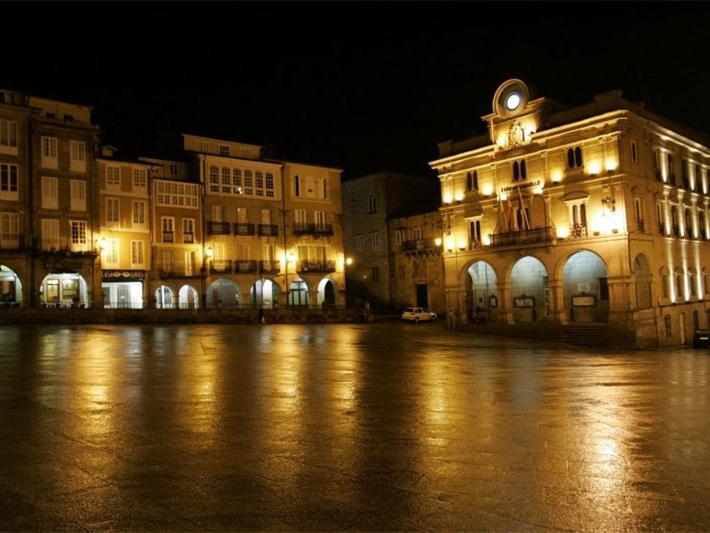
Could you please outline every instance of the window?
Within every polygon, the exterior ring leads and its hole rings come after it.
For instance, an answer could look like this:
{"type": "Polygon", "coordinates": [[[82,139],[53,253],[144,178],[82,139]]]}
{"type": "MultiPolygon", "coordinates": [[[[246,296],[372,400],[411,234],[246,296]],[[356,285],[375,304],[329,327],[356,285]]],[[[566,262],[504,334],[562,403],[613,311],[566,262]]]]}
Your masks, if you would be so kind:
{"type": "Polygon", "coordinates": [[[174,217],[161,217],[161,221],[162,239],[163,242],[174,242],[174,217]]]}
{"type": "Polygon", "coordinates": [[[468,191],[478,190],[478,176],[477,171],[473,171],[467,173],[466,187],[468,191]]]}
{"type": "Polygon", "coordinates": [[[707,239],[706,228],[706,219],[704,210],[698,210],[698,226],[699,230],[698,233],[698,237],[703,239],[707,239]]]}
{"type": "Polygon", "coordinates": [[[58,209],[58,179],[55,177],[42,177],[42,193],[41,204],[43,209],[58,209]]]}
{"type": "Polygon", "coordinates": [[[521,180],[527,178],[526,165],[525,159],[520,161],[513,162],[513,179],[516,181],[521,180]]]}
{"type": "Polygon", "coordinates": [[[399,229],[395,231],[395,242],[397,246],[401,246],[401,245],[403,241],[403,231],[399,229]]]}
{"type": "Polygon", "coordinates": [[[264,183],[263,172],[259,171],[255,171],[255,188],[256,196],[264,196],[264,189],[263,191],[264,183]]]}
{"type": "Polygon", "coordinates": [[[669,339],[672,335],[671,320],[671,316],[667,314],[664,318],[665,336],[669,339]]]}
{"type": "Polygon", "coordinates": [[[314,211],[314,219],[315,227],[318,229],[323,229],[325,226],[325,213],[322,211],[314,211]]]}
{"type": "Polygon", "coordinates": [[[4,120],[0,120],[0,153],[4,153],[17,154],[18,141],[17,140],[17,131],[18,123],[14,121],[4,120]]]}
{"type": "Polygon", "coordinates": [[[231,171],[229,168],[223,167],[221,171],[222,173],[222,177],[221,184],[222,182],[221,192],[227,194],[231,193],[231,188],[232,182],[231,175],[231,171]]]}
{"type": "Polygon", "coordinates": [[[133,188],[145,188],[147,184],[147,169],[133,169],[133,188]]]}
{"type": "Polygon", "coordinates": [[[105,198],[106,214],[106,224],[109,226],[117,226],[119,223],[119,199],[115,198],[105,198]]]}
{"type": "Polygon", "coordinates": [[[43,167],[57,169],[57,138],[53,137],[41,137],[41,163],[43,167]]]}
{"type": "Polygon", "coordinates": [[[630,145],[631,149],[631,158],[633,163],[635,164],[639,164],[638,149],[636,141],[631,141],[630,145]]]}
{"type": "Polygon", "coordinates": [[[678,215],[677,208],[675,205],[671,205],[671,222],[672,234],[677,235],[675,236],[680,236],[680,232],[678,222],[678,215]]]}
{"type": "Polygon", "coordinates": [[[0,164],[0,199],[7,200],[19,200],[18,191],[18,166],[13,164],[0,164]]]}
{"type": "Polygon", "coordinates": [[[194,184],[158,181],[156,185],[157,191],[157,204],[163,206],[176,206],[193,209],[198,209],[198,204],[199,192],[198,185],[194,184]]]}
{"type": "Polygon", "coordinates": [[[269,197],[274,197],[274,177],[272,173],[268,172],[265,175],[265,180],[266,196],[269,197]]]}
{"type": "Polygon", "coordinates": [[[669,153],[667,156],[668,182],[675,186],[676,184],[675,166],[673,156],[669,153]]]}
{"type": "Polygon", "coordinates": [[[661,274],[662,284],[662,294],[664,299],[668,299],[670,296],[669,290],[670,284],[671,283],[670,276],[666,272],[662,272],[661,274]]]}
{"type": "Polygon", "coordinates": [[[681,164],[682,174],[683,187],[687,189],[691,190],[690,175],[691,162],[687,159],[683,159],[681,164]]]}
{"type": "Polygon", "coordinates": [[[356,250],[362,250],[363,248],[363,236],[362,234],[358,234],[355,238],[355,244],[356,250]]]}
{"type": "Polygon", "coordinates": [[[663,213],[663,207],[661,203],[657,201],[656,206],[656,210],[658,229],[659,234],[665,234],[665,227],[663,213]]]}
{"type": "Polygon", "coordinates": [[[176,164],[171,164],[170,167],[170,173],[172,177],[178,177],[179,173],[178,172],[178,165],[176,164]]]}
{"type": "Polygon", "coordinates": [[[678,270],[675,274],[676,290],[676,296],[675,301],[678,302],[682,301],[684,298],[684,277],[682,271],[678,270]]]}
{"type": "Polygon", "coordinates": [[[379,232],[372,232],[371,235],[371,245],[372,249],[379,248],[379,232]]]}
{"type": "Polygon", "coordinates": [[[209,188],[210,192],[219,192],[219,169],[215,166],[210,166],[209,184],[209,188]]]}
{"type": "Polygon", "coordinates": [[[107,186],[113,188],[120,187],[120,167],[112,166],[106,166],[106,182],[107,186]]]}
{"type": "Polygon", "coordinates": [[[272,224],[271,223],[271,210],[269,209],[262,209],[261,212],[261,224],[268,225],[272,224]]]}
{"type": "Polygon", "coordinates": [[[696,298],[697,294],[697,277],[694,271],[690,270],[688,274],[689,288],[690,294],[690,298],[696,298]]]}
{"type": "Polygon", "coordinates": [[[247,208],[239,207],[237,209],[237,223],[244,224],[248,223],[248,212],[247,208]]]}
{"type": "Polygon", "coordinates": [[[114,268],[119,266],[119,249],[120,245],[118,239],[107,239],[105,245],[103,253],[104,266],[110,267],[114,267],[114,268]]]}
{"type": "Polygon", "coordinates": [[[70,209],[73,211],[86,211],[86,180],[70,180],[70,209]]]}
{"type": "Polygon", "coordinates": [[[472,244],[481,242],[481,230],[480,219],[475,221],[471,221],[469,226],[470,232],[470,240],[472,244]]]}
{"type": "Polygon", "coordinates": [[[327,177],[323,179],[323,199],[327,199],[328,197],[328,179],[327,177]]]}
{"type": "Polygon", "coordinates": [[[0,244],[4,247],[9,247],[16,248],[19,244],[19,214],[11,212],[2,212],[0,215],[0,244]]]}
{"type": "Polygon", "coordinates": [[[567,151],[567,169],[573,169],[583,168],[583,162],[582,151],[581,147],[576,147],[574,148],[569,148],[567,151]]]}
{"type": "Polygon", "coordinates": [[[250,195],[254,195],[253,184],[253,178],[251,170],[244,170],[244,190],[245,194],[250,195]]]}
{"type": "Polygon", "coordinates": [[[233,193],[237,195],[243,194],[242,181],[242,174],[241,169],[233,169],[233,193]]]}
{"type": "Polygon", "coordinates": [[[143,266],[145,262],[145,254],[144,250],[145,246],[145,242],[142,240],[131,240],[131,262],[132,266],[143,266]]]}
{"type": "Polygon", "coordinates": [[[71,241],[72,245],[78,245],[82,246],[86,245],[87,241],[86,237],[87,221],[77,221],[73,220],[70,221],[71,235],[71,241]]]}
{"type": "Polygon", "coordinates": [[[194,238],[195,220],[192,218],[183,218],[182,221],[183,243],[194,243],[194,238]]]}
{"type": "Polygon", "coordinates": [[[692,189],[690,190],[697,191],[702,190],[702,173],[701,168],[699,164],[695,164],[693,176],[692,189]]]}
{"type": "Polygon", "coordinates": [[[223,206],[221,205],[212,205],[212,221],[215,222],[222,222],[223,220],[223,206]]]}
{"type": "Polygon", "coordinates": [[[642,199],[636,197],[634,200],[635,209],[635,213],[637,225],[641,226],[640,230],[643,230],[643,212],[642,199]]]}
{"type": "Polygon", "coordinates": [[[145,226],[145,201],[133,201],[132,207],[133,213],[132,219],[134,227],[137,226],[141,227],[145,226]]]}
{"type": "Polygon", "coordinates": [[[377,208],[376,203],[376,199],[374,195],[370,193],[368,201],[368,213],[372,214],[376,212],[377,208]]]}
{"type": "Polygon", "coordinates": [[[41,219],[41,248],[44,250],[59,249],[60,244],[59,231],[59,219],[41,219]]]}
{"type": "Polygon", "coordinates": [[[685,208],[685,227],[684,236],[689,238],[693,236],[693,220],[692,212],[690,208],[685,208]]]}
{"type": "Polygon", "coordinates": [[[307,223],[306,212],[305,210],[301,209],[295,209],[294,212],[295,220],[295,224],[298,226],[303,226],[307,223]]]}
{"type": "Polygon", "coordinates": [[[83,172],[86,170],[86,143],[81,141],[70,141],[70,171],[83,172]]]}
{"type": "Polygon", "coordinates": [[[230,147],[227,145],[220,145],[219,148],[219,154],[222,156],[230,156],[230,147]]]}
{"type": "Polygon", "coordinates": [[[421,226],[417,226],[413,228],[413,232],[414,240],[422,240],[423,238],[423,229],[421,226]]]}
{"type": "Polygon", "coordinates": [[[298,175],[294,176],[294,196],[299,197],[300,195],[300,179],[298,175]]]}
{"type": "Polygon", "coordinates": [[[200,152],[205,153],[209,152],[209,143],[202,141],[198,141],[197,144],[197,151],[200,152]]]}
{"type": "Polygon", "coordinates": [[[663,181],[662,166],[662,154],[660,149],[655,149],[653,152],[653,165],[654,173],[656,180],[660,182],[663,181]]]}

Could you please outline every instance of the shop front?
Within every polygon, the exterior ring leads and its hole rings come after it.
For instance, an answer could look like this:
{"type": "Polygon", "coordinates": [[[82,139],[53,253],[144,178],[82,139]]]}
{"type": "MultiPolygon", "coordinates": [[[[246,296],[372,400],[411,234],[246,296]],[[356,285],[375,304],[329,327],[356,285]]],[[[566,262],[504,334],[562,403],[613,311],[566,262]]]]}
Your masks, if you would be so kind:
{"type": "Polygon", "coordinates": [[[144,307],[144,291],[145,271],[117,270],[102,270],[102,287],[104,308],[121,309],[140,309],[144,307]]]}
{"type": "Polygon", "coordinates": [[[45,276],[40,286],[40,300],[42,307],[69,308],[83,308],[88,307],[88,294],[86,281],[81,275],[75,272],[55,272],[45,276]]]}

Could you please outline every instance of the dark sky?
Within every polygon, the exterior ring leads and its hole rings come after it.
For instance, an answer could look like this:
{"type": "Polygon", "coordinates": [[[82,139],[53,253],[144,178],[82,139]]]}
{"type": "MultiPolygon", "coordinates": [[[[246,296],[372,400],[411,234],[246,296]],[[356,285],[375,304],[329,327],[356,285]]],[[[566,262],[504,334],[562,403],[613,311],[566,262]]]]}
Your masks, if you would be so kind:
{"type": "Polygon", "coordinates": [[[493,90],[509,77],[521,77],[534,84],[540,94],[571,105],[589,101],[594,94],[619,87],[632,100],[644,100],[651,109],[704,131],[710,130],[709,52],[710,6],[701,4],[445,3],[247,3],[3,4],[3,27],[3,41],[13,43],[0,68],[0,85],[93,105],[105,141],[129,153],[153,153],[160,134],[187,131],[258,143],[270,143],[278,156],[343,167],[347,178],[382,169],[428,175],[428,161],[436,157],[436,142],[485,131],[480,116],[490,112],[493,90]]]}

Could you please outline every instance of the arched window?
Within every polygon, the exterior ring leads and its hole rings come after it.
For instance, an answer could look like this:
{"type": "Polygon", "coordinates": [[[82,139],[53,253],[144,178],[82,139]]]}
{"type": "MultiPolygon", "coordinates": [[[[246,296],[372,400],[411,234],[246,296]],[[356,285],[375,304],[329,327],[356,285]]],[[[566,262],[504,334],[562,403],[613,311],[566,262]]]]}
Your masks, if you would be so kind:
{"type": "Polygon", "coordinates": [[[467,190],[470,191],[474,190],[478,190],[478,178],[477,171],[467,172],[467,190]]]}
{"type": "Polygon", "coordinates": [[[670,315],[667,315],[664,317],[665,335],[668,338],[672,337],[671,319],[670,315]]]}
{"type": "Polygon", "coordinates": [[[636,141],[631,141],[631,150],[632,162],[636,164],[639,164],[638,153],[637,145],[636,141]]]}
{"type": "Polygon", "coordinates": [[[690,269],[688,274],[689,280],[689,288],[690,298],[697,298],[697,276],[694,270],[690,269]]]}
{"type": "Polygon", "coordinates": [[[568,169],[582,168],[583,162],[582,151],[580,147],[570,148],[567,151],[567,163],[568,169]]]}
{"type": "Polygon", "coordinates": [[[512,171],[513,175],[513,178],[516,182],[520,177],[520,171],[519,164],[517,161],[513,163],[512,171]]]}
{"type": "Polygon", "coordinates": [[[520,161],[520,178],[523,179],[527,179],[526,164],[525,160],[521,160],[523,161],[520,161]]]}
{"type": "Polygon", "coordinates": [[[684,277],[682,272],[679,268],[675,273],[676,295],[676,302],[680,302],[685,300],[684,283],[684,277]]]}
{"type": "Polygon", "coordinates": [[[685,237],[691,238],[693,235],[692,212],[690,208],[685,208],[685,237]]]}
{"type": "Polygon", "coordinates": [[[659,201],[656,205],[656,209],[658,228],[658,232],[661,234],[665,234],[665,228],[662,205],[659,201]]]}

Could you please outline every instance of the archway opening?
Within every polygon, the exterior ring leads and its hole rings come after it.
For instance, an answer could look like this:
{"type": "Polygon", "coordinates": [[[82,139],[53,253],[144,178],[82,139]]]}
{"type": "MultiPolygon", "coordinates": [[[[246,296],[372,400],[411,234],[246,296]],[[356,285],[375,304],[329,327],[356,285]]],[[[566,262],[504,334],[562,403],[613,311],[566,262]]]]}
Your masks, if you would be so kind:
{"type": "Polygon", "coordinates": [[[174,297],[173,290],[169,287],[165,285],[161,285],[156,291],[155,296],[157,309],[174,309],[174,297]]]}
{"type": "Polygon", "coordinates": [[[317,305],[320,307],[336,306],[336,290],[334,281],[329,278],[323,278],[319,283],[317,293],[317,305]]]}
{"type": "Polygon", "coordinates": [[[278,306],[280,291],[278,284],[267,278],[262,280],[257,280],[250,290],[250,302],[253,307],[260,307],[264,309],[273,309],[278,306]]]}
{"type": "Polygon", "coordinates": [[[563,272],[565,304],[570,322],[604,322],[608,321],[609,303],[609,293],[607,281],[607,270],[605,265],[596,253],[586,251],[579,251],[569,257],[564,267],[563,272]]]}
{"type": "Polygon", "coordinates": [[[240,290],[237,284],[229,279],[218,279],[211,283],[207,289],[207,299],[206,308],[238,308],[241,304],[241,295],[240,290]]]}
{"type": "Polygon", "coordinates": [[[305,281],[299,278],[292,282],[289,287],[289,292],[288,294],[290,307],[308,307],[309,293],[308,287],[305,281]]]}
{"type": "Polygon", "coordinates": [[[547,319],[550,307],[547,270],[541,261],[531,256],[525,256],[518,260],[513,267],[511,273],[511,289],[513,318],[515,322],[532,322],[547,319]]]}
{"type": "Polygon", "coordinates": [[[23,301],[23,297],[22,284],[20,279],[14,271],[5,265],[0,265],[0,306],[11,307],[18,307],[22,305],[23,301]]]}
{"type": "Polygon", "coordinates": [[[649,262],[644,254],[638,254],[634,261],[633,269],[635,280],[635,286],[637,309],[647,309],[652,307],[652,276],[649,262]]]}
{"type": "Polygon", "coordinates": [[[40,302],[42,306],[49,307],[61,307],[65,308],[74,307],[79,307],[83,308],[88,307],[88,294],[86,282],[82,276],[75,272],[63,272],[49,274],[44,277],[40,286],[40,302]]]}
{"type": "Polygon", "coordinates": [[[199,295],[197,291],[194,287],[187,285],[183,285],[178,292],[178,305],[180,309],[199,309],[199,295]]]}
{"type": "Polygon", "coordinates": [[[497,288],[497,277],[491,265],[484,261],[476,261],[468,267],[467,272],[470,278],[471,286],[471,311],[474,322],[484,322],[496,319],[499,303],[499,296],[497,288]]]}

